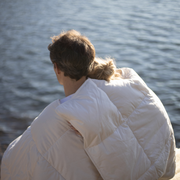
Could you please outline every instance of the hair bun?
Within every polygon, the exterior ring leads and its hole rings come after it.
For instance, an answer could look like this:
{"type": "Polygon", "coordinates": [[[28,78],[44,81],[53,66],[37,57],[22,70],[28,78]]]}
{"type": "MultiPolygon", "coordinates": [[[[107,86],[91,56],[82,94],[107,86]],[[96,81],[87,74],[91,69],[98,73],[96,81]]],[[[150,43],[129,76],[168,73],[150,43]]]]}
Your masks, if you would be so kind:
{"type": "Polygon", "coordinates": [[[110,81],[115,73],[116,71],[116,67],[114,63],[113,59],[107,58],[109,59],[104,60],[99,58],[95,58],[94,62],[92,63],[95,63],[91,66],[93,66],[91,71],[89,72],[88,77],[93,78],[91,79],[96,79],[110,81]]]}

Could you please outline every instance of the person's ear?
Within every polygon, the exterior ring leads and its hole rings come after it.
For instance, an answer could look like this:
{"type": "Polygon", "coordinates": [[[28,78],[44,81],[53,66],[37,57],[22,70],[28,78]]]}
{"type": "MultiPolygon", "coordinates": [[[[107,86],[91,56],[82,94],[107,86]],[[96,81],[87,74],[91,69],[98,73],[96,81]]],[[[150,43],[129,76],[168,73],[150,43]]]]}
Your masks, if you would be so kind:
{"type": "Polygon", "coordinates": [[[54,62],[54,72],[55,70],[56,74],[60,74],[61,72],[57,66],[56,62],[55,64],[54,62]]]}

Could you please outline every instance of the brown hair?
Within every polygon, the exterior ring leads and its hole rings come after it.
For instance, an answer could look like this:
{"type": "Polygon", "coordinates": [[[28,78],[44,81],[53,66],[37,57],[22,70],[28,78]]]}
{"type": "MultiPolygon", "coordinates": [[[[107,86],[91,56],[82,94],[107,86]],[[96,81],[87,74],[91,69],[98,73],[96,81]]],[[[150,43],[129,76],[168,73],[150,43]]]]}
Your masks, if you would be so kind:
{"type": "Polygon", "coordinates": [[[52,37],[52,43],[48,45],[48,49],[50,52],[50,58],[53,64],[54,62],[60,70],[63,71],[65,76],[68,76],[73,79],[79,80],[82,76],[86,76],[89,72],[91,67],[91,63],[94,61],[95,55],[95,49],[91,42],[89,41],[87,37],[83,36],[78,32],[74,30],[69,30],[71,31],[64,32],[57,36],[52,37]]]}
{"type": "Polygon", "coordinates": [[[115,63],[114,65],[114,60],[109,58],[108,58],[105,60],[104,60],[100,58],[95,58],[95,60],[94,60],[92,68],[88,75],[89,78],[95,79],[104,80],[108,81],[117,79],[121,78],[121,71],[117,70],[115,63]]]}

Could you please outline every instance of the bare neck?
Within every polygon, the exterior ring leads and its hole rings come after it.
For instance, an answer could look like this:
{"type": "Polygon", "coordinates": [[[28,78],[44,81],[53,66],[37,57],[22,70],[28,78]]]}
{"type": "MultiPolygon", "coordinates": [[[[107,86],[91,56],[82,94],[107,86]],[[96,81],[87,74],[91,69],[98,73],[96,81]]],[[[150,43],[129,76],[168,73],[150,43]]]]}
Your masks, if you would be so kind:
{"type": "Polygon", "coordinates": [[[84,75],[82,78],[77,81],[74,79],[72,79],[68,77],[64,77],[63,82],[64,89],[65,95],[66,97],[76,92],[86,80],[86,78],[84,75]]]}

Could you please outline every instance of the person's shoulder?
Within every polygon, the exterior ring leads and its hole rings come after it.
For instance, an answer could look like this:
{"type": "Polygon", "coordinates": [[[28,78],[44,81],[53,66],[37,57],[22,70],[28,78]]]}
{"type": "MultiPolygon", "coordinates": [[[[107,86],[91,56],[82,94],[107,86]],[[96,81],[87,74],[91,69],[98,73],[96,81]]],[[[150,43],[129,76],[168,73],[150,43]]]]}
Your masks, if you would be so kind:
{"type": "Polygon", "coordinates": [[[124,68],[120,68],[122,77],[122,79],[130,79],[136,77],[138,77],[138,75],[134,69],[126,67],[122,67],[124,68]]]}
{"type": "Polygon", "coordinates": [[[49,114],[49,115],[54,113],[56,108],[60,105],[60,102],[58,98],[57,100],[55,100],[45,107],[40,114],[36,117],[32,123],[32,124],[37,120],[41,118],[39,117],[43,117],[49,114]]]}
{"type": "Polygon", "coordinates": [[[58,106],[60,105],[60,100],[58,99],[56,100],[55,100],[45,107],[43,111],[41,112],[54,109],[58,106]]]}

